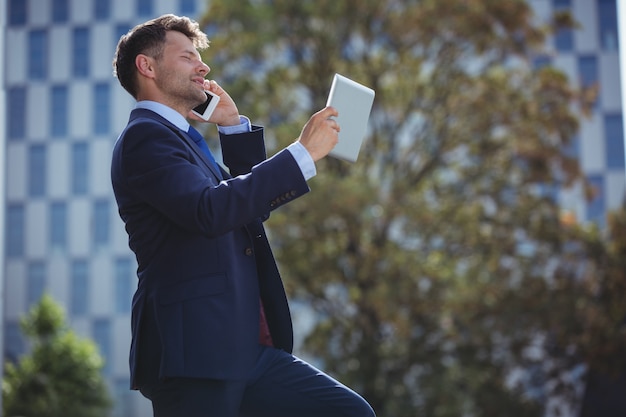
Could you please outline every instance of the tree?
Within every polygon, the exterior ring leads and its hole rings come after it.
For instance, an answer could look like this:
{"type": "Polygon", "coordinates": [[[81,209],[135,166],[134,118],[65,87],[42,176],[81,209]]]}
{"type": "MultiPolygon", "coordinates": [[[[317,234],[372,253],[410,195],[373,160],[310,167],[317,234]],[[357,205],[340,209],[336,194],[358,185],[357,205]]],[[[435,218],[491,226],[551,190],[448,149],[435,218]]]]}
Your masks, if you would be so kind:
{"type": "MultiPolygon", "coordinates": [[[[552,27],[536,27],[530,7],[523,0],[394,0],[240,1],[212,0],[204,22],[213,44],[206,57],[216,75],[236,99],[242,113],[252,115],[269,126],[269,143],[277,148],[294,139],[307,116],[324,105],[333,74],[337,71],[377,90],[367,138],[356,165],[327,158],[318,165],[318,176],[310,183],[315,192],[273,213],[268,224],[290,296],[311,302],[320,319],[307,341],[307,352],[323,359],[325,366],[366,396],[380,416],[539,416],[552,396],[573,394],[577,383],[562,377],[585,360],[578,355],[562,355],[574,341],[572,303],[578,297],[589,297],[577,287],[555,285],[555,265],[567,264],[575,235],[567,233],[551,190],[580,180],[579,165],[562,151],[579,128],[575,105],[584,110],[587,96],[569,86],[566,76],[550,67],[534,68],[531,59],[552,27]]],[[[566,16],[559,15],[554,26],[573,24],[566,16]]]]}
{"type": "Polygon", "coordinates": [[[93,341],[79,338],[73,331],[67,329],[63,311],[48,294],[44,296],[21,321],[22,331],[32,342],[32,353],[21,358],[17,364],[6,363],[6,376],[2,387],[3,395],[3,412],[5,416],[40,417],[93,417],[106,416],[110,403],[106,386],[100,372],[104,363],[93,341]]]}
{"type": "Polygon", "coordinates": [[[584,417],[598,415],[609,417],[625,415],[626,409],[626,401],[623,394],[626,387],[626,359],[623,354],[626,350],[626,306],[623,301],[623,295],[626,290],[626,207],[607,215],[607,233],[602,233],[595,227],[586,227],[582,225],[571,225],[572,242],[577,242],[569,248],[569,262],[561,266],[556,275],[560,286],[578,294],[578,297],[569,300],[569,309],[574,317],[566,326],[561,326],[554,336],[560,338],[557,344],[561,346],[576,346],[575,350],[568,352],[570,356],[582,357],[587,368],[585,392],[580,415],[584,417]]]}

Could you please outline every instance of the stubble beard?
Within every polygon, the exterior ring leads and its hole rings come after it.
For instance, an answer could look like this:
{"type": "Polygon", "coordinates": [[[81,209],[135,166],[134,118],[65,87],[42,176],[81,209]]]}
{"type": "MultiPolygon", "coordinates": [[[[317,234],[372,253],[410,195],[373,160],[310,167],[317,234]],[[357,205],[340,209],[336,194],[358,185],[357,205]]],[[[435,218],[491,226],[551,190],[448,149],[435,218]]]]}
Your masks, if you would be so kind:
{"type": "Polygon", "coordinates": [[[157,81],[157,86],[167,95],[168,99],[172,103],[172,107],[176,106],[182,108],[190,109],[203,103],[206,101],[206,96],[203,90],[198,88],[191,78],[185,78],[182,76],[175,73],[175,71],[165,71],[160,81],[157,81]]]}

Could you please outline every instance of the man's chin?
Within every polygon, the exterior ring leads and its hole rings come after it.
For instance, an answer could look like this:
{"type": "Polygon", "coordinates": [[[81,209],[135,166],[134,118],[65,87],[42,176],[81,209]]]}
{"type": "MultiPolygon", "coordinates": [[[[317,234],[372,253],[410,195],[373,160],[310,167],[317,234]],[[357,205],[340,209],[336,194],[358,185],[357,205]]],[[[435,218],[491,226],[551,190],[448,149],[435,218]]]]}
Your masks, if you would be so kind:
{"type": "Polygon", "coordinates": [[[204,103],[208,98],[207,94],[202,89],[201,96],[199,93],[198,98],[199,102],[195,105],[197,106],[204,103]]]}

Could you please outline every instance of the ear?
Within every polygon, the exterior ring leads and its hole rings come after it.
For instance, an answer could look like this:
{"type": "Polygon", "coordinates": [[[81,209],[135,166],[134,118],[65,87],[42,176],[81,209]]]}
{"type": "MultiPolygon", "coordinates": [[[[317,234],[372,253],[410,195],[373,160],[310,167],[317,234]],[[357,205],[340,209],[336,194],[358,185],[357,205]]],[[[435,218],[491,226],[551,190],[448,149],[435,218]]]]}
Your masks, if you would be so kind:
{"type": "Polygon", "coordinates": [[[138,54],[135,59],[135,64],[139,73],[144,76],[148,78],[154,78],[155,74],[154,69],[154,62],[153,58],[143,54],[138,54]]]}

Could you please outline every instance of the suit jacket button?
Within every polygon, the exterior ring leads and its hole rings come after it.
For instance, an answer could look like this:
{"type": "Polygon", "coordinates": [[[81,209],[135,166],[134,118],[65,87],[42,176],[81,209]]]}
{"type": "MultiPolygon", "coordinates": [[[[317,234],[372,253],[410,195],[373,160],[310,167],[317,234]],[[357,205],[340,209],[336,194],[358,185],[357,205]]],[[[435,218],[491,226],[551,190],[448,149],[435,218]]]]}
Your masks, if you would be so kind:
{"type": "Polygon", "coordinates": [[[246,248],[245,251],[245,255],[248,256],[252,256],[253,254],[253,249],[251,248],[246,248]]]}

